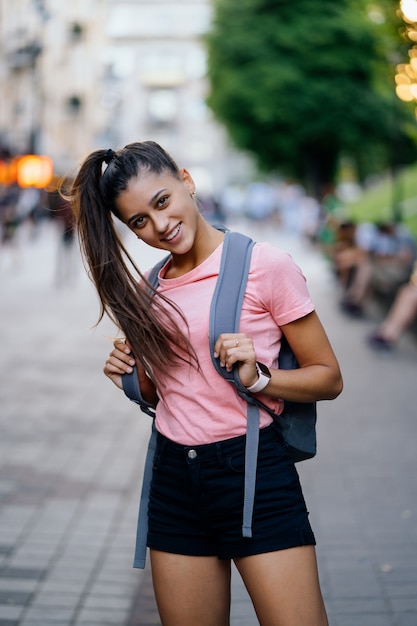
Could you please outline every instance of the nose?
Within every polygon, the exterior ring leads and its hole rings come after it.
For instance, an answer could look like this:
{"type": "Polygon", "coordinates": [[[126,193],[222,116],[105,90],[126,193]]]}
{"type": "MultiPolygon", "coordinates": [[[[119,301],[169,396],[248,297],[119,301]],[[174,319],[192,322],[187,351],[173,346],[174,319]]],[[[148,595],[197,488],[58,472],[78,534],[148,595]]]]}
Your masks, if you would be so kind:
{"type": "Polygon", "coordinates": [[[168,231],[169,226],[169,223],[168,216],[164,215],[161,213],[156,213],[153,217],[152,219],[156,232],[161,235],[168,231]]]}

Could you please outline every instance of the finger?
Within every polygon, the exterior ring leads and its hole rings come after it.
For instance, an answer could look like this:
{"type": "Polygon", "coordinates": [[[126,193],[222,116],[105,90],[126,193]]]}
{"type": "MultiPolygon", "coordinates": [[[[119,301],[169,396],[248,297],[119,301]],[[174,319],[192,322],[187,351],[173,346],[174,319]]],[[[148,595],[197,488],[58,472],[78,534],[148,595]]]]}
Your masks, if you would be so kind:
{"type": "Polygon", "coordinates": [[[110,357],[115,357],[113,358],[119,359],[127,363],[129,363],[133,366],[135,363],[134,357],[132,354],[130,347],[126,344],[119,342],[115,342],[115,346],[110,353],[110,357]]]}
{"type": "Polygon", "coordinates": [[[134,358],[131,354],[127,354],[123,352],[118,351],[115,349],[110,353],[109,358],[113,363],[117,363],[119,361],[128,365],[132,367],[136,364],[136,362],[134,358]]]}
{"type": "Polygon", "coordinates": [[[105,366],[110,372],[121,373],[131,373],[135,364],[135,360],[128,355],[121,353],[121,356],[117,354],[114,354],[114,350],[109,356],[106,362],[105,366]]]}
{"type": "Polygon", "coordinates": [[[239,347],[241,345],[241,341],[247,336],[243,334],[239,334],[223,333],[217,339],[214,346],[214,355],[216,359],[223,350],[231,349],[239,347]]]}
{"type": "Polygon", "coordinates": [[[121,376],[127,373],[130,373],[122,368],[120,368],[115,366],[108,362],[106,362],[103,369],[104,374],[108,377],[111,378],[116,375],[121,376]]]}
{"type": "Polygon", "coordinates": [[[131,354],[131,347],[125,338],[116,338],[113,343],[114,347],[127,354],[131,354]]]}
{"type": "Polygon", "coordinates": [[[230,371],[232,370],[234,365],[239,361],[243,361],[251,357],[252,351],[252,341],[245,335],[239,335],[235,334],[227,337],[222,337],[222,342],[220,343],[219,354],[220,365],[230,371]]]}

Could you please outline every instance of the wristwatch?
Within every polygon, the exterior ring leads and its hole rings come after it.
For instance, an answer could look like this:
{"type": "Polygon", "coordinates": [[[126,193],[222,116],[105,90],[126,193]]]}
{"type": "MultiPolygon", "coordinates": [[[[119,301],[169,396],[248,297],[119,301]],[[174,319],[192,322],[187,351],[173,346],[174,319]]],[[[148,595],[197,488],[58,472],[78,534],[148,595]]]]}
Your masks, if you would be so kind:
{"type": "Polygon", "coordinates": [[[248,391],[252,393],[257,393],[263,390],[267,386],[270,381],[271,377],[271,373],[267,366],[260,362],[256,362],[256,367],[258,375],[258,379],[254,384],[247,388],[248,391]]]}

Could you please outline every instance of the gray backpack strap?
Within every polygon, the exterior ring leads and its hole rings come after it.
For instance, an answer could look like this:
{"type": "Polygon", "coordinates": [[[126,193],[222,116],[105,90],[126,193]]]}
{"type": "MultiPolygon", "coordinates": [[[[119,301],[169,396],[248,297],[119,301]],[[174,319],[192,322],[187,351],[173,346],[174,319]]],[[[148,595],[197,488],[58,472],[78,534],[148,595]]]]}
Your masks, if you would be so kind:
{"type": "Polygon", "coordinates": [[[252,403],[248,403],[247,408],[247,428],[245,454],[244,500],[243,511],[242,533],[243,537],[252,537],[252,523],[256,481],[257,464],[259,440],[259,409],[257,405],[252,403]]]}
{"type": "Polygon", "coordinates": [[[254,242],[250,238],[235,232],[226,232],[224,241],[219,274],[211,303],[209,337],[211,355],[213,364],[217,372],[226,379],[236,384],[243,392],[247,390],[241,383],[235,372],[228,372],[220,366],[219,359],[213,356],[215,342],[220,334],[227,332],[238,332],[241,310],[243,302],[254,242]]]}
{"type": "Polygon", "coordinates": [[[144,468],[143,481],[140,500],[138,517],[136,541],[134,562],[133,567],[135,568],[144,569],[146,564],[147,537],[148,527],[148,505],[153,467],[153,460],[156,448],[157,432],[153,421],[152,426],[152,431],[148,446],[144,468]]]}
{"type": "Polygon", "coordinates": [[[251,239],[239,233],[229,232],[225,237],[219,274],[211,305],[210,318],[210,348],[213,364],[218,373],[235,386],[238,394],[247,401],[247,429],[245,455],[244,501],[242,531],[244,537],[252,537],[252,521],[255,490],[259,435],[259,409],[246,388],[242,385],[235,367],[231,373],[220,366],[219,359],[214,358],[213,354],[215,342],[220,334],[227,332],[238,332],[241,310],[247,282],[254,243],[251,239]]]}
{"type": "Polygon", "coordinates": [[[132,373],[129,374],[127,373],[122,376],[122,380],[123,390],[126,396],[133,402],[140,406],[141,410],[153,418],[155,417],[155,411],[152,405],[146,401],[143,397],[141,393],[136,367],[134,367],[132,373]]]}

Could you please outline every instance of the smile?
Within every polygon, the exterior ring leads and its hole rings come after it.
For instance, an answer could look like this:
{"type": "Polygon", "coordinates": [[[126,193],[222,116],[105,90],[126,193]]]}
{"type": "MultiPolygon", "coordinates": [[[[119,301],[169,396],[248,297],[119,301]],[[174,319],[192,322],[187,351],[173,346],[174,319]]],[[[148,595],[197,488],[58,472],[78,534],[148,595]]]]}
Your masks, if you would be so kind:
{"type": "Polygon", "coordinates": [[[170,235],[164,238],[165,241],[170,241],[176,237],[176,236],[179,232],[181,228],[181,222],[174,230],[170,235]]]}

